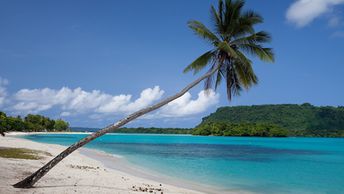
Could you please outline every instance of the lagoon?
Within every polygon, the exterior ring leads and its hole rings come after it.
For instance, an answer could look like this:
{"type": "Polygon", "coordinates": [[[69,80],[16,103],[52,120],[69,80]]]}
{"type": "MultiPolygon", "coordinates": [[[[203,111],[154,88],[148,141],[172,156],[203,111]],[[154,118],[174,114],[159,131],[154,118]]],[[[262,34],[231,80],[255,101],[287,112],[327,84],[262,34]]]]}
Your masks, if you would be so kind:
{"type": "MultiPolygon", "coordinates": [[[[104,151],[108,153],[121,156],[131,164],[174,178],[183,179],[201,184],[213,186],[227,190],[245,190],[257,193],[342,193],[344,189],[344,139],[338,138],[265,138],[243,137],[209,137],[184,135],[108,134],[95,140],[86,147],[104,151]]],[[[86,134],[37,134],[22,136],[35,142],[69,145],[84,137],[86,134]]]]}

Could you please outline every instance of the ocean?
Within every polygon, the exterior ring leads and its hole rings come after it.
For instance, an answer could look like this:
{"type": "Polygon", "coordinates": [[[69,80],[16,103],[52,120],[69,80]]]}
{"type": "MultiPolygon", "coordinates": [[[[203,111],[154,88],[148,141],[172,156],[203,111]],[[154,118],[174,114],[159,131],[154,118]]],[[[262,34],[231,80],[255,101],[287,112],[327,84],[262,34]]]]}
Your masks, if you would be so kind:
{"type": "MultiPolygon", "coordinates": [[[[168,176],[172,178],[183,179],[199,184],[213,186],[227,190],[244,190],[257,193],[326,193],[333,194],[344,193],[344,138],[266,138],[244,137],[212,137],[184,135],[124,134],[107,134],[90,143],[86,147],[104,151],[108,153],[121,156],[130,163],[154,172],[168,176]]],[[[84,134],[38,134],[23,136],[25,138],[37,142],[58,144],[67,146],[86,136],[84,134]]]]}

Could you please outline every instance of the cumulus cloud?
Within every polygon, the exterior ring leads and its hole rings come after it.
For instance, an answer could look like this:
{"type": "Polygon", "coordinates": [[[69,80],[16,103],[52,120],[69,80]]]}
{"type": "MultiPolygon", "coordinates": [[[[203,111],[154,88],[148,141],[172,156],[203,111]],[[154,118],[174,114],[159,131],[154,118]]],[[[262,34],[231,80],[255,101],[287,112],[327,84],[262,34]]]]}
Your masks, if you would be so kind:
{"type": "Polygon", "coordinates": [[[120,112],[134,112],[134,111],[148,106],[153,102],[161,98],[161,96],[165,93],[157,86],[153,87],[155,88],[149,88],[142,91],[139,98],[131,103],[131,95],[125,95],[113,96],[108,102],[101,105],[97,110],[97,112],[102,113],[110,113],[119,111],[120,112]]]}
{"type": "Polygon", "coordinates": [[[297,0],[288,9],[286,14],[287,20],[295,24],[299,27],[303,27],[310,23],[315,19],[320,16],[331,11],[334,6],[337,5],[344,3],[344,0],[297,0]]]}
{"type": "Polygon", "coordinates": [[[1,77],[0,78],[0,107],[1,107],[5,104],[6,96],[7,96],[7,92],[6,87],[8,83],[8,80],[1,77]]]}
{"type": "MultiPolygon", "coordinates": [[[[5,87],[9,82],[5,79],[0,78],[0,106],[5,100],[5,96],[9,99],[6,108],[16,114],[38,113],[50,110],[59,112],[59,116],[64,117],[83,115],[88,115],[89,118],[96,120],[108,119],[112,116],[119,115],[126,115],[151,105],[162,98],[164,91],[158,86],[142,90],[139,96],[135,99],[129,94],[123,94],[113,95],[98,90],[86,91],[79,87],[74,89],[67,87],[63,87],[60,89],[42,88],[36,89],[21,89],[12,95],[8,95],[5,87]]],[[[157,111],[144,117],[146,119],[188,117],[202,113],[212,106],[216,105],[219,101],[219,95],[212,90],[204,91],[199,92],[197,97],[195,98],[188,92],[178,99],[168,104],[157,111]]]]}
{"type": "Polygon", "coordinates": [[[192,99],[192,95],[188,92],[181,97],[171,102],[155,113],[146,117],[147,119],[154,118],[161,118],[178,117],[182,117],[194,115],[201,113],[205,111],[209,108],[219,103],[219,94],[214,92],[213,90],[209,90],[207,93],[204,89],[202,91],[198,93],[198,97],[194,100],[192,99]]]}
{"type": "Polygon", "coordinates": [[[67,117],[71,115],[71,113],[69,112],[65,112],[67,111],[63,112],[59,115],[62,117],[67,117]]]}
{"type": "Polygon", "coordinates": [[[89,91],[85,91],[80,88],[72,89],[65,87],[58,90],[48,88],[38,89],[23,89],[17,92],[14,96],[16,102],[13,107],[13,110],[21,112],[27,112],[36,113],[50,109],[54,107],[60,107],[63,111],[60,116],[69,116],[73,114],[90,112],[107,113],[129,113],[149,105],[155,101],[161,98],[164,92],[157,85],[153,88],[149,88],[142,91],[140,97],[134,101],[132,101],[132,96],[123,94],[112,96],[114,95],[107,94],[98,90],[89,91]]]}

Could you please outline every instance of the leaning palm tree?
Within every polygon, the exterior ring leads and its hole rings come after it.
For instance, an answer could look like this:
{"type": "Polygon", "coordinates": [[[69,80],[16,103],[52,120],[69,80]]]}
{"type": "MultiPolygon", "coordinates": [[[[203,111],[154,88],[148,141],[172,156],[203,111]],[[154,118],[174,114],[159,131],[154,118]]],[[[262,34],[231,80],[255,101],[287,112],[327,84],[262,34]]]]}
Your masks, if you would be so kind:
{"type": "Polygon", "coordinates": [[[74,151],[93,140],[107,133],[116,129],[141,116],[157,109],[182,96],[188,91],[202,81],[205,81],[205,89],[207,90],[213,87],[216,89],[223,79],[226,81],[228,99],[231,100],[233,96],[239,95],[243,89],[248,89],[253,85],[257,84],[258,80],[252,68],[252,61],[246,56],[248,55],[257,57],[263,61],[270,62],[274,62],[274,56],[271,48],[266,48],[263,44],[270,41],[270,35],[266,32],[262,31],[256,32],[254,28],[255,25],[263,22],[263,18],[254,11],[243,11],[244,0],[220,0],[218,3],[218,8],[211,7],[211,13],[213,25],[211,30],[199,21],[192,21],[188,22],[188,26],[199,36],[212,45],[212,49],[203,54],[185,68],[184,72],[192,71],[196,73],[208,66],[211,68],[203,75],[185,87],[180,92],[161,101],[156,104],[140,110],[82,139],[69,147],[30,176],[15,184],[14,187],[23,188],[30,188],[51,169],[58,163],[74,151]]]}

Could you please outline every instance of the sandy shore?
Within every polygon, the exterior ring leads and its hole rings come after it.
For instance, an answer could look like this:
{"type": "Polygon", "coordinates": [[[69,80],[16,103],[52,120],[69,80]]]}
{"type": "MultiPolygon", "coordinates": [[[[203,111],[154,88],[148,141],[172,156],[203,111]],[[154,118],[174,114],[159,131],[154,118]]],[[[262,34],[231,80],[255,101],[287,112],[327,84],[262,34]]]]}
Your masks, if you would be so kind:
{"type": "MultiPolygon", "coordinates": [[[[119,170],[108,168],[101,162],[92,158],[93,157],[109,158],[110,156],[104,153],[83,149],[80,151],[76,151],[61,162],[36,184],[34,189],[17,189],[10,186],[35,171],[53,157],[47,156],[40,160],[30,160],[16,159],[0,158],[0,194],[15,193],[54,193],[58,194],[65,193],[140,193],[144,192],[151,193],[183,193],[187,194],[202,193],[194,190],[181,188],[163,183],[158,181],[140,177],[119,170]],[[81,152],[85,152],[83,155],[81,152]]],[[[66,148],[63,146],[38,143],[23,139],[10,136],[0,137],[0,147],[6,147],[25,148],[44,151],[49,153],[54,156],[66,148]]]]}
{"type": "MultiPolygon", "coordinates": [[[[55,193],[57,194],[66,193],[153,193],[157,194],[176,193],[180,194],[221,193],[234,194],[232,193],[247,194],[251,192],[240,190],[224,190],[217,188],[198,184],[180,179],[175,179],[142,169],[129,163],[123,158],[114,156],[101,151],[85,148],[81,148],[76,151],[63,160],[38,182],[36,183],[35,188],[29,189],[18,189],[11,186],[37,170],[43,165],[66,148],[65,146],[40,143],[17,137],[19,135],[42,134],[48,134],[44,132],[26,133],[20,132],[11,132],[5,137],[0,137],[0,147],[24,148],[42,151],[52,154],[49,156],[45,156],[39,160],[32,160],[0,158],[0,194],[15,193],[55,193]]],[[[82,132],[68,132],[67,134],[87,134],[82,132]]],[[[57,132],[53,134],[66,134],[65,132],[57,132]]]]}

